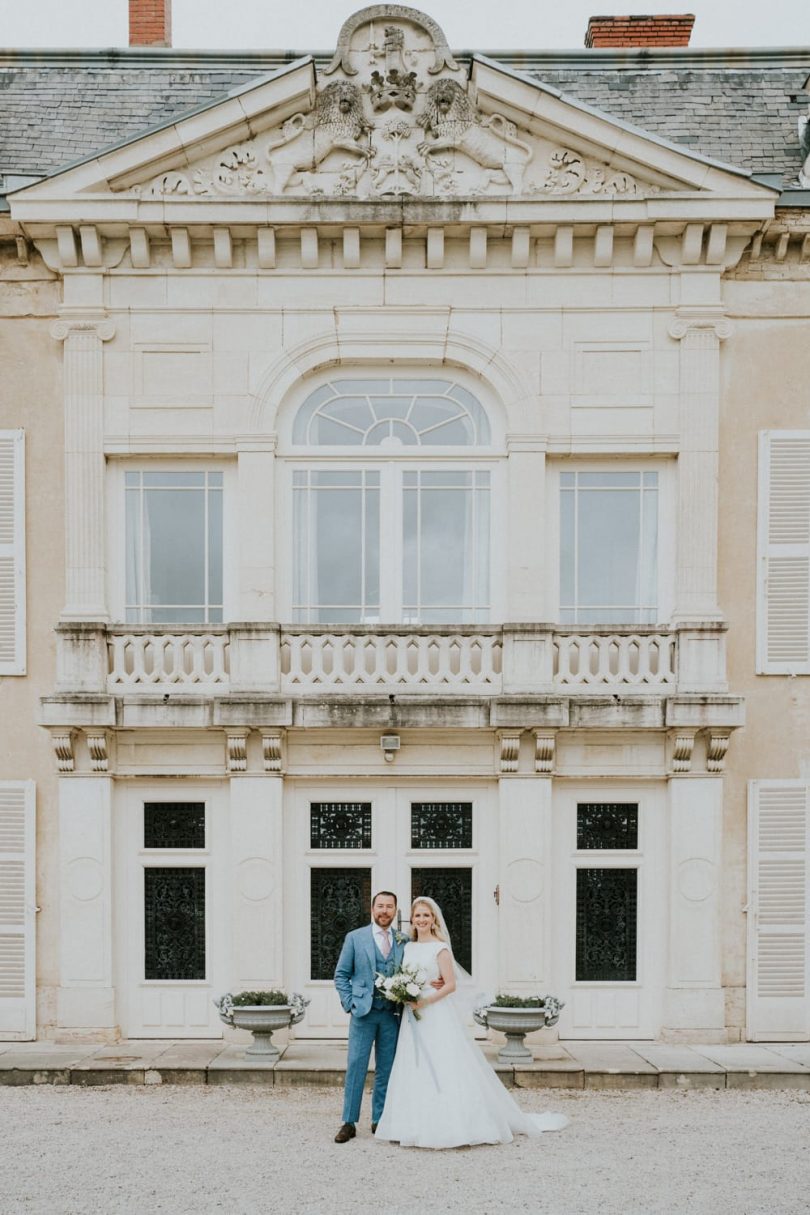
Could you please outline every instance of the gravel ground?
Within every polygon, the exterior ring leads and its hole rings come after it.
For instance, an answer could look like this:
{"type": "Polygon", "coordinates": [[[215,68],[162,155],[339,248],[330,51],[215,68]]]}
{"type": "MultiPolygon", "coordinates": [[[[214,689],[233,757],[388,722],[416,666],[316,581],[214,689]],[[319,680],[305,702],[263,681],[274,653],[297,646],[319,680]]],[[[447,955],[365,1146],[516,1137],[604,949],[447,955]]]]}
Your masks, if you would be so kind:
{"type": "Polygon", "coordinates": [[[468,1215],[530,1211],[534,1215],[791,1215],[810,1210],[810,1093],[765,1091],[613,1092],[520,1091],[518,1100],[525,1110],[555,1109],[571,1117],[568,1129],[536,1140],[518,1139],[511,1145],[432,1153],[375,1142],[365,1121],[355,1141],[339,1146],[332,1141],[339,1122],[340,1094],[336,1089],[228,1087],[92,1087],[0,1088],[0,1212],[4,1215],[150,1215],[155,1212],[185,1215],[224,1211],[232,1215],[278,1211],[362,1215],[372,1208],[389,1215],[458,1212],[468,1215]]]}

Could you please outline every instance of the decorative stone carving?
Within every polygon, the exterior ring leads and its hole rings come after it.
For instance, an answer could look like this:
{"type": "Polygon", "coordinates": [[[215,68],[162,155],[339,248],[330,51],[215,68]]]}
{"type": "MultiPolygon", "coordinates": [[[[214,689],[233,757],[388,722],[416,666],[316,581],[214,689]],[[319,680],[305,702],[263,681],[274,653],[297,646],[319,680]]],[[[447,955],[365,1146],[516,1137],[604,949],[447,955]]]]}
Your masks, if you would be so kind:
{"type": "Polygon", "coordinates": [[[518,771],[519,761],[519,753],[521,733],[517,732],[501,732],[500,737],[500,769],[502,773],[514,773],[518,771]]]}
{"type": "Polygon", "coordinates": [[[538,192],[554,195],[612,195],[638,197],[659,193],[661,188],[650,183],[641,184],[629,173],[622,171],[609,172],[604,166],[588,160],[570,149],[560,147],[552,150],[548,157],[546,173],[541,183],[532,188],[538,192]]]}
{"type": "Polygon", "coordinates": [[[545,734],[540,731],[535,731],[535,770],[538,774],[549,775],[553,773],[556,745],[556,739],[554,735],[545,734]]]}
{"type": "MultiPolygon", "coordinates": [[[[374,43],[374,21],[391,22],[396,19],[403,20],[425,33],[432,44],[433,62],[427,69],[430,74],[437,74],[444,69],[459,71],[459,66],[452,56],[443,31],[433,19],[421,11],[401,5],[377,4],[363,9],[349,17],[340,30],[335,54],[331,62],[324,70],[324,75],[331,75],[339,68],[348,76],[357,75],[358,69],[352,62],[352,40],[357,31],[369,24],[370,30],[368,52],[378,52],[379,48],[374,43]]],[[[386,57],[390,46],[399,50],[401,58],[404,39],[399,43],[395,33],[396,27],[385,25],[386,57]]]]}
{"type": "Polygon", "coordinates": [[[262,741],[263,763],[264,771],[280,774],[282,762],[282,738],[280,733],[263,731],[261,735],[262,741]]]}
{"type": "Polygon", "coordinates": [[[247,744],[248,730],[230,730],[226,732],[227,755],[228,769],[232,772],[242,772],[247,770],[247,744]]]}
{"type": "Polygon", "coordinates": [[[108,743],[106,731],[86,731],[85,735],[89,752],[92,772],[108,772],[108,743]]]}
{"type": "Polygon", "coordinates": [[[296,113],[274,129],[200,160],[188,169],[166,171],[134,191],[146,197],[286,197],[335,198],[571,195],[639,197],[659,191],[657,186],[643,184],[624,171],[617,171],[518,126],[500,113],[483,114],[474,103],[464,71],[452,57],[443,34],[434,21],[417,10],[398,5],[377,5],[362,10],[345,22],[334,58],[317,79],[314,110],[296,113]]]}
{"type": "Polygon", "coordinates": [[[364,117],[360,89],[349,81],[335,80],[318,94],[314,114],[308,117],[302,114],[295,115],[283,125],[281,140],[268,144],[267,155],[273,170],[273,193],[282,195],[296,172],[316,171],[332,152],[345,153],[350,159],[341,166],[345,170],[354,170],[357,177],[372,156],[368,135],[371,127],[364,117]]]}
{"type": "Polygon", "coordinates": [[[692,759],[695,737],[694,731],[689,733],[679,733],[673,737],[672,768],[673,773],[684,773],[691,770],[692,759]]]}
{"type": "Polygon", "coordinates": [[[431,85],[426,94],[426,103],[417,121],[425,134],[425,140],[418,145],[418,151],[428,159],[440,153],[462,152],[474,163],[488,172],[477,191],[482,192],[492,182],[506,180],[515,194],[521,193],[525,170],[533,154],[530,146],[518,138],[516,125],[496,113],[487,119],[478,115],[471,104],[466,92],[456,80],[442,79],[431,85]]]}
{"type": "Polygon", "coordinates": [[[707,771],[716,773],[724,771],[725,765],[725,759],[730,740],[730,732],[709,731],[707,737],[707,771]]]}
{"type": "Polygon", "coordinates": [[[51,738],[57,765],[57,769],[60,773],[73,772],[75,766],[74,745],[74,731],[51,731],[51,738]]]}

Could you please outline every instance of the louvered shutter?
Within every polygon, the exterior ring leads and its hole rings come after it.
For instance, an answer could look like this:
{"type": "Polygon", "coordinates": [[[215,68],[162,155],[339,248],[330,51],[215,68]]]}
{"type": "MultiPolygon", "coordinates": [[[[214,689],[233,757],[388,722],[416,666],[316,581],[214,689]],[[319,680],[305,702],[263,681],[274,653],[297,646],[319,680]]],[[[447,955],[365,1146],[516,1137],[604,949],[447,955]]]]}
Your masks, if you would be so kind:
{"type": "Polygon", "coordinates": [[[748,1006],[749,1037],[755,1040],[786,1040],[810,1037],[810,1002],[808,998],[808,861],[808,835],[810,831],[810,788],[804,781],[764,781],[751,783],[749,802],[749,949],[748,1006]]]}
{"type": "Polygon", "coordinates": [[[757,672],[767,674],[810,674],[810,431],[766,431],[761,434],[760,463],[757,643],[757,672]]]}
{"type": "Polygon", "coordinates": [[[24,524],[24,435],[22,431],[0,431],[0,675],[25,675],[25,547],[24,524]]]}
{"type": "Polygon", "coordinates": [[[0,782],[0,1040],[28,1040],[36,1037],[35,912],[35,795],[33,782],[0,782]]]}

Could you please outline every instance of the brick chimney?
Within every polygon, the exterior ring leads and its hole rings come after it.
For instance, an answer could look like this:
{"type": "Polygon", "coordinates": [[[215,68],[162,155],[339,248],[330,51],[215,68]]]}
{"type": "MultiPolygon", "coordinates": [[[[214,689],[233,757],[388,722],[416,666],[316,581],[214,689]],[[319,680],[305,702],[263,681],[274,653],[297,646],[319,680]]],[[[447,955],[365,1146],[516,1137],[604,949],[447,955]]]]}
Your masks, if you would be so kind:
{"type": "Polygon", "coordinates": [[[589,48],[631,48],[688,47],[695,18],[693,14],[609,16],[591,16],[585,38],[585,46],[589,48]]]}
{"type": "Polygon", "coordinates": [[[171,0],[129,0],[129,46],[171,46],[171,0]]]}

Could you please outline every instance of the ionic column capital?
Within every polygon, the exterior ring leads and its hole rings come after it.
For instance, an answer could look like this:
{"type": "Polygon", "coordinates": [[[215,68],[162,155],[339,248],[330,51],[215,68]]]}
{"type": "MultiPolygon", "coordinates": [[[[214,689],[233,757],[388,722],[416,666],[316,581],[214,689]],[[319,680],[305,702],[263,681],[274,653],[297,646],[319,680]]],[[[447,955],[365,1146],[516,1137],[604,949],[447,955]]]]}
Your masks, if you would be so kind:
{"type": "Polygon", "coordinates": [[[51,336],[58,341],[64,341],[73,336],[92,336],[102,342],[110,340],[114,337],[116,331],[114,322],[102,314],[97,315],[67,316],[56,320],[51,328],[51,336]]]}
{"type": "Polygon", "coordinates": [[[684,307],[678,310],[668,330],[671,337],[675,340],[689,339],[690,343],[702,344],[708,339],[712,344],[727,339],[733,331],[733,324],[721,310],[684,307]]]}

